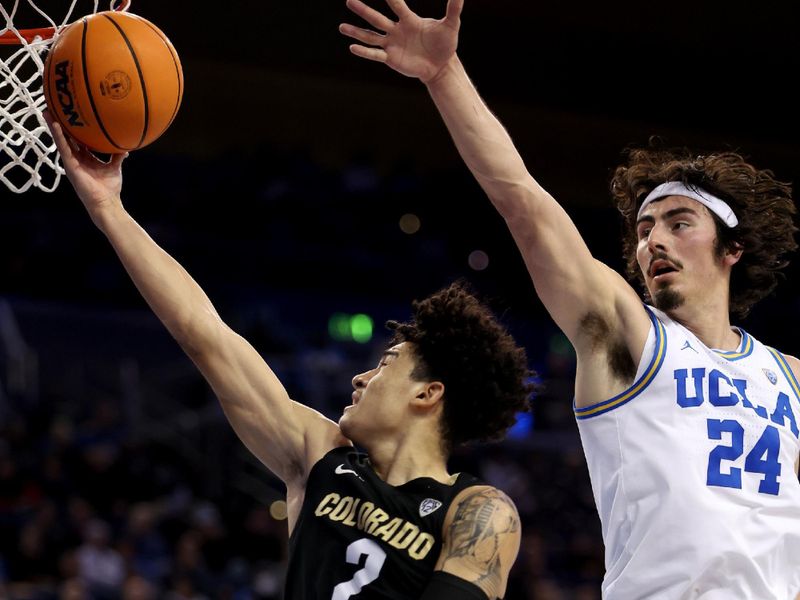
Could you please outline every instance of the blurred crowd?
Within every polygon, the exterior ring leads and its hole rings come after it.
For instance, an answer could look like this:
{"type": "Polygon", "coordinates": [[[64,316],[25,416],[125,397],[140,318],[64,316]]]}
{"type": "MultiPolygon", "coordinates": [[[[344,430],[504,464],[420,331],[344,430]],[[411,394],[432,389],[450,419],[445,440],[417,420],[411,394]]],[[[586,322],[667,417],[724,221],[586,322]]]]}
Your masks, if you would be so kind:
{"type": "Polygon", "coordinates": [[[204,498],[195,493],[190,467],[175,459],[169,448],[131,444],[117,406],[108,401],[100,401],[82,419],[60,413],[17,415],[3,426],[0,463],[0,588],[8,598],[116,599],[187,598],[278,598],[285,543],[285,524],[271,518],[267,508],[253,504],[245,512],[230,513],[234,508],[222,498],[204,498]]]}
{"type": "MultiPolygon", "coordinates": [[[[287,529],[282,484],[254,460],[237,440],[198,375],[189,375],[168,408],[145,392],[158,382],[130,383],[141,388],[141,410],[130,411],[131,394],[114,396],[85,381],[86,397],[77,398],[45,385],[34,400],[17,390],[4,390],[0,426],[0,597],[31,600],[236,599],[279,599],[286,560],[287,529]],[[185,421],[181,435],[161,435],[148,414],[164,421],[185,421]]],[[[562,340],[555,336],[542,366],[545,388],[536,402],[533,420],[521,419],[507,440],[499,444],[461,448],[451,459],[451,470],[472,472],[506,491],[518,506],[523,523],[522,548],[509,585],[507,600],[558,600],[599,598],[599,583],[603,572],[602,543],[583,456],[570,410],[572,357],[562,340]]],[[[364,359],[347,358],[347,343],[296,356],[276,354],[267,358],[287,381],[305,381],[296,391],[297,398],[324,407],[335,417],[338,401],[323,394],[340,394],[335,381],[344,386],[364,359]],[[300,376],[312,369],[333,379],[300,376]]],[[[75,370],[87,357],[62,360],[63,368],[75,370]]],[[[47,352],[40,353],[41,371],[53,373],[47,352]]],[[[168,357],[173,371],[185,368],[180,357],[168,357]]],[[[121,338],[132,344],[137,335],[135,325],[121,338]]],[[[143,364],[143,380],[151,377],[143,364]]]]}

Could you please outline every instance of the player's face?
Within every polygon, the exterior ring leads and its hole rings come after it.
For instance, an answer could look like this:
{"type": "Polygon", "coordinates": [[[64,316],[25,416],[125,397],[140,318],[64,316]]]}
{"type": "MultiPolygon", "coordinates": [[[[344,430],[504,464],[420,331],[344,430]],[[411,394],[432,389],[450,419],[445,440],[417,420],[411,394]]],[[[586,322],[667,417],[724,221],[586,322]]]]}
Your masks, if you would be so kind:
{"type": "Polygon", "coordinates": [[[689,303],[695,302],[710,293],[717,293],[728,282],[724,261],[715,254],[715,243],[717,238],[715,222],[709,210],[697,201],[683,196],[669,196],[649,204],[637,222],[637,260],[651,298],[656,307],[668,312],[689,303]]]}
{"type": "Polygon", "coordinates": [[[352,381],[354,391],[352,395],[352,404],[346,407],[339,424],[345,436],[356,441],[363,440],[371,435],[388,434],[395,430],[400,431],[406,426],[409,401],[424,387],[424,383],[412,379],[411,374],[416,365],[413,353],[413,346],[406,341],[386,350],[375,367],[354,377],[352,381]]]}

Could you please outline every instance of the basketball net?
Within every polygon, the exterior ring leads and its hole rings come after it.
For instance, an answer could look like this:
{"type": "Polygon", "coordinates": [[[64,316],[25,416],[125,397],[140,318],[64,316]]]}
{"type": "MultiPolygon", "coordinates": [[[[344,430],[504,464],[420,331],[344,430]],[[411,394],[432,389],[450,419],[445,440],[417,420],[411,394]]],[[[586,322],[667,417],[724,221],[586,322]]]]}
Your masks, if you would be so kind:
{"type": "MultiPolygon", "coordinates": [[[[46,106],[42,78],[47,51],[62,29],[74,20],[73,16],[78,0],[72,0],[63,18],[58,22],[42,10],[36,3],[52,5],[51,0],[15,0],[10,12],[0,3],[0,16],[6,23],[0,31],[0,49],[10,48],[10,56],[7,51],[0,56],[0,181],[13,192],[22,193],[34,187],[46,192],[51,192],[56,189],[63,173],[56,147],[43,116],[46,106]],[[39,28],[19,28],[14,25],[14,17],[18,15],[21,2],[43,19],[39,28]]],[[[131,0],[110,0],[110,10],[127,10],[131,0]]],[[[85,14],[97,13],[100,0],[91,0],[91,10],[85,14]]],[[[76,13],[77,18],[85,15],[76,13]]]]}

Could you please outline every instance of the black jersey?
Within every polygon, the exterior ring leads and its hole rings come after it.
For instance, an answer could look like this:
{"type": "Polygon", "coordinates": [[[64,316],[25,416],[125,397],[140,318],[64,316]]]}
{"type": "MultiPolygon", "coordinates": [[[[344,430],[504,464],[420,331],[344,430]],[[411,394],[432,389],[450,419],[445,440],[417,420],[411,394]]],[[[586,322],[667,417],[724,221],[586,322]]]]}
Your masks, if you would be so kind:
{"type": "Polygon", "coordinates": [[[465,488],[483,483],[471,475],[459,474],[453,485],[446,485],[424,476],[398,486],[391,486],[378,477],[370,465],[367,456],[351,447],[340,447],[330,451],[312,467],[306,485],[305,496],[299,517],[289,541],[290,553],[284,593],[285,600],[417,600],[425,589],[441,551],[444,519],[453,498],[465,488]]]}

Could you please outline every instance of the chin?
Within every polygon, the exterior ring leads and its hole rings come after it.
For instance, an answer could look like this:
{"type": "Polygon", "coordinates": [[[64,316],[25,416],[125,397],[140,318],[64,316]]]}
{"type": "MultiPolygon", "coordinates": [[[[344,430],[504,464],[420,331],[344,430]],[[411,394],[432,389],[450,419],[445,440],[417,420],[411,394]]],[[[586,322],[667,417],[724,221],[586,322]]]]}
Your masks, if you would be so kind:
{"type": "Polygon", "coordinates": [[[667,286],[657,290],[652,296],[654,306],[660,310],[667,312],[674,310],[682,306],[685,301],[685,297],[671,287],[667,286]]]}
{"type": "Polygon", "coordinates": [[[358,415],[354,414],[352,410],[347,410],[340,418],[338,424],[342,435],[358,446],[363,448],[367,448],[371,446],[370,442],[380,439],[381,432],[375,430],[375,423],[368,419],[359,419],[358,415]]]}
{"type": "Polygon", "coordinates": [[[354,431],[356,428],[353,423],[353,420],[348,412],[343,413],[338,422],[339,428],[343,435],[349,439],[354,441],[354,431]]]}
{"type": "Polygon", "coordinates": [[[338,425],[343,432],[348,428],[348,424],[350,420],[350,416],[346,410],[340,417],[338,421],[338,425]]]}

